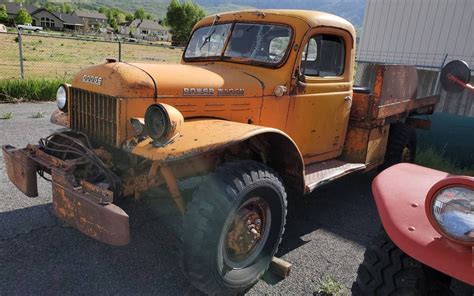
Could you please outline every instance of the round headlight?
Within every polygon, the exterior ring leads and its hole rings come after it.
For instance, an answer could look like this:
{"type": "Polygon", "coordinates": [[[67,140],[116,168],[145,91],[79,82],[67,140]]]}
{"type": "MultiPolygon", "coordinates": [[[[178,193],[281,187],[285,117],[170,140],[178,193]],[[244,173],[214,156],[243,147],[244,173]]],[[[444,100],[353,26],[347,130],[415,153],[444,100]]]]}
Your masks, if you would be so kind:
{"type": "Polygon", "coordinates": [[[173,138],[179,134],[180,127],[184,120],[182,114],[178,110],[171,106],[164,104],[154,104],[147,108],[145,115],[145,125],[148,135],[154,140],[153,144],[156,146],[162,146],[170,142],[173,138]]]}
{"type": "Polygon", "coordinates": [[[61,85],[58,89],[56,94],[56,98],[57,106],[61,111],[67,111],[67,92],[65,86],[61,85]]]}
{"type": "Polygon", "coordinates": [[[440,232],[449,238],[461,243],[474,244],[474,188],[472,178],[471,180],[471,186],[468,184],[453,184],[445,186],[437,191],[432,197],[430,202],[429,209],[431,218],[430,220],[435,228],[440,232]]]}

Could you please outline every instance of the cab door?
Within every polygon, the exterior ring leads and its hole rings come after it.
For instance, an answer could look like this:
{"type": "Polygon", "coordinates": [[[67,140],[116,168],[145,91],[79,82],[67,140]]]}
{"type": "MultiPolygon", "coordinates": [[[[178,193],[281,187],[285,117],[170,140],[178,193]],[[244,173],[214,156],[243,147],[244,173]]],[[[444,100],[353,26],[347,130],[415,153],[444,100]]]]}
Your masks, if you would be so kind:
{"type": "Polygon", "coordinates": [[[352,102],[352,85],[354,50],[353,39],[350,33],[341,29],[327,27],[313,29],[306,37],[295,68],[296,84],[293,89],[286,127],[286,131],[296,142],[300,149],[307,164],[337,157],[342,153],[352,102]]]}

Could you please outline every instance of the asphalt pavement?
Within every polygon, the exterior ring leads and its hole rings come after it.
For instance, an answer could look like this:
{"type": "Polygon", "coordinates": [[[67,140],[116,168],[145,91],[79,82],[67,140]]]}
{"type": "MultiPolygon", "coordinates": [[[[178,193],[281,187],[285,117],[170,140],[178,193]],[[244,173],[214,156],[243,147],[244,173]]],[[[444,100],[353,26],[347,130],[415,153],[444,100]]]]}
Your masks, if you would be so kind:
{"type": "MultiPolygon", "coordinates": [[[[175,231],[180,218],[165,190],[156,190],[146,196],[138,203],[127,202],[121,205],[130,216],[131,234],[131,243],[124,247],[111,247],[89,238],[58,220],[52,213],[50,184],[38,177],[39,197],[27,198],[11,184],[6,175],[2,156],[0,156],[0,295],[23,295],[27,294],[44,295],[67,295],[71,294],[92,295],[103,294],[136,295],[201,295],[184,278],[178,264],[175,231]]],[[[287,228],[278,256],[293,264],[293,269],[289,277],[280,281],[267,274],[249,291],[248,295],[276,294],[289,295],[313,295],[323,280],[332,277],[344,286],[343,295],[349,294],[367,244],[380,226],[369,185],[375,174],[361,174],[349,176],[320,188],[290,209],[287,228]]],[[[7,144],[22,147],[28,143],[36,143],[40,137],[45,137],[58,128],[49,122],[49,116],[55,108],[54,103],[23,103],[19,104],[0,104],[0,116],[7,112],[13,112],[13,119],[0,120],[0,145],[7,144]],[[39,112],[45,112],[43,118],[31,118],[39,112]]]]}

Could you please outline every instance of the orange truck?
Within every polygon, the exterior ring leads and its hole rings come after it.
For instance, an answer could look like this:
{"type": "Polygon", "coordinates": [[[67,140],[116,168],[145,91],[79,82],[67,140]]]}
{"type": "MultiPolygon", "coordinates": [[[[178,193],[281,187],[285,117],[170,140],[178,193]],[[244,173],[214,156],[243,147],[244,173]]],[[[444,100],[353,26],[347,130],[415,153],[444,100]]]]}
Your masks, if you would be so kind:
{"type": "Polygon", "coordinates": [[[68,130],[54,133],[40,140],[39,144],[18,149],[9,145],[3,146],[6,170],[11,181],[27,196],[37,196],[37,176],[51,175],[53,209],[57,216],[90,237],[111,245],[126,245],[129,241],[129,217],[117,204],[123,198],[138,198],[152,187],[166,186],[183,217],[179,243],[183,272],[195,287],[209,294],[236,294],[251,287],[267,269],[280,243],[286,222],[287,199],[310,193],[316,188],[349,173],[387,167],[403,160],[413,161],[416,147],[414,128],[429,128],[429,121],[417,119],[414,115],[431,114],[439,96],[416,98],[417,76],[415,67],[399,65],[380,65],[365,74],[372,83],[371,89],[353,86],[356,31],[349,22],[337,16],[315,11],[261,10],[225,13],[207,17],[196,24],[186,47],[180,64],[170,65],[129,63],[109,59],[103,64],[87,68],[78,73],[70,84],[61,85],[57,93],[58,111],[53,114],[52,121],[67,126],[68,130]],[[201,184],[195,188],[191,200],[185,200],[178,181],[203,175],[201,184]]]}

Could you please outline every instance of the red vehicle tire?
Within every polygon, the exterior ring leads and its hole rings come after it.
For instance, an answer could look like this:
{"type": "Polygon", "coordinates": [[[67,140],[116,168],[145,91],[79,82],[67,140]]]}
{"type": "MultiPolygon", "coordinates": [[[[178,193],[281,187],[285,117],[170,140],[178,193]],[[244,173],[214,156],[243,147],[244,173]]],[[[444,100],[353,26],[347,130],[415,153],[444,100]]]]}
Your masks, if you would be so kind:
{"type": "Polygon", "coordinates": [[[451,281],[451,277],[443,274],[421,263],[410,257],[400,250],[390,239],[385,232],[380,232],[367,248],[363,262],[359,268],[356,281],[353,288],[354,294],[365,295],[402,295],[406,296],[443,295],[453,295],[450,289],[451,281]]]}

